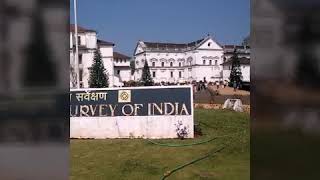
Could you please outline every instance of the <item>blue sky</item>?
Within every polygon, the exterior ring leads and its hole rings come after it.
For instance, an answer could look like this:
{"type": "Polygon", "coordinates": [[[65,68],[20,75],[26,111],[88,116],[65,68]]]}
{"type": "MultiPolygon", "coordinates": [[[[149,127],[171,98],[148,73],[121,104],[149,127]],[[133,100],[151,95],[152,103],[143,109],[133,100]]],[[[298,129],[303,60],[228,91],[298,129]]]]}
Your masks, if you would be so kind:
{"type": "MultiPolygon", "coordinates": [[[[185,43],[200,39],[209,33],[216,40],[222,44],[239,44],[250,32],[250,0],[77,0],[78,4],[78,24],[89,29],[94,29],[98,31],[98,38],[115,43],[115,51],[123,53],[132,57],[135,46],[138,40],[162,42],[168,42],[185,43]]],[[[70,22],[74,22],[73,0],[70,0],[70,22]]]]}

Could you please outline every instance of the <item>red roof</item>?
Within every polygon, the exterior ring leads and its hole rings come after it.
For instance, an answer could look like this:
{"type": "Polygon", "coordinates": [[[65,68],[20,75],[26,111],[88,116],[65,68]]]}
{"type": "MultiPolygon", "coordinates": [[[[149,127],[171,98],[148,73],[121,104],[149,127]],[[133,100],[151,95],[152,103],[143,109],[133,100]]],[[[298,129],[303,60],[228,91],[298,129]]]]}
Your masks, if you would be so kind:
{"type": "Polygon", "coordinates": [[[129,59],[131,58],[127,56],[118,52],[115,52],[114,50],[113,54],[113,58],[116,59],[129,59]]]}
{"type": "Polygon", "coordinates": [[[190,43],[184,43],[186,44],[180,43],[181,44],[177,43],[169,43],[153,42],[144,42],[145,45],[149,48],[170,48],[168,49],[173,48],[181,48],[194,47],[198,44],[202,42],[205,39],[201,39],[190,43]]]}
{"type": "MultiPolygon", "coordinates": [[[[78,26],[78,33],[91,32],[97,32],[95,30],[87,29],[82,27],[78,25],[77,28],[78,26]]],[[[70,32],[75,32],[75,25],[74,24],[70,24],[70,32]]]]}
{"type": "Polygon", "coordinates": [[[115,44],[111,42],[106,41],[98,39],[97,41],[98,45],[103,46],[114,46],[115,44]]]}

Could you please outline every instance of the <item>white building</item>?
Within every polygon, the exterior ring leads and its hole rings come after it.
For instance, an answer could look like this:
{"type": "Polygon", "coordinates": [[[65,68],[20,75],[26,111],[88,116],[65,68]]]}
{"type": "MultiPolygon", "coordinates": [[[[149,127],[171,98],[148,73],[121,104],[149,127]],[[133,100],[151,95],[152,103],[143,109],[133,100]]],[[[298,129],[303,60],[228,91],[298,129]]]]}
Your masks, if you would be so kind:
{"type": "Polygon", "coordinates": [[[240,69],[242,73],[242,81],[248,83],[250,82],[250,47],[248,46],[243,46],[229,45],[225,45],[224,48],[224,62],[222,63],[223,69],[223,80],[225,81],[229,81],[230,74],[231,70],[232,62],[230,58],[232,57],[235,50],[236,50],[240,61],[240,69]]]}
{"type": "Polygon", "coordinates": [[[164,82],[178,83],[179,82],[204,81],[204,79],[209,82],[219,81],[223,79],[222,66],[224,54],[223,47],[216,42],[212,37],[208,36],[204,38],[190,43],[182,44],[184,43],[168,43],[148,42],[140,41],[138,42],[134,52],[135,70],[134,76],[135,80],[140,80],[142,75],[142,70],[146,60],[148,63],[153,80],[157,83],[164,82]]]}
{"type": "Polygon", "coordinates": [[[99,46],[104,65],[109,76],[109,87],[119,86],[123,85],[122,79],[127,80],[128,78],[125,72],[130,71],[130,63],[124,63],[114,62],[114,56],[113,58],[115,52],[113,51],[114,43],[108,42],[103,40],[97,39],[97,31],[88,29],[78,26],[78,37],[75,37],[74,29],[74,25],[70,25],[70,68],[71,66],[70,75],[70,88],[75,87],[76,80],[74,75],[75,71],[75,38],[78,38],[79,58],[78,57],[79,63],[79,71],[80,87],[85,88],[89,87],[88,82],[90,73],[89,69],[92,65],[93,60],[94,56],[94,52],[99,46]],[[115,73],[115,66],[116,68],[120,65],[123,72],[124,73],[114,74],[118,72],[117,70],[115,73]]]}
{"type": "Polygon", "coordinates": [[[116,86],[121,86],[125,85],[122,83],[125,82],[132,80],[130,64],[131,58],[118,52],[113,52],[114,66],[114,81],[116,86]]]}

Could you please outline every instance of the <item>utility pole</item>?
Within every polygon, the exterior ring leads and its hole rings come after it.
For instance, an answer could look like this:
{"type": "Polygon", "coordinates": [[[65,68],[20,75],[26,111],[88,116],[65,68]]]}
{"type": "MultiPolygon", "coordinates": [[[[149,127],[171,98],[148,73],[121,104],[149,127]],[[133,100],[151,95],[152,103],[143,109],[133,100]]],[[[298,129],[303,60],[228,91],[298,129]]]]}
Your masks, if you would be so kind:
{"type": "Polygon", "coordinates": [[[75,32],[75,46],[76,50],[75,57],[75,65],[76,81],[77,87],[79,90],[80,86],[80,80],[79,76],[80,78],[79,67],[79,63],[78,59],[79,55],[77,54],[79,54],[78,45],[78,34],[77,17],[77,0],[74,0],[74,16],[75,26],[74,24],[75,32]]]}

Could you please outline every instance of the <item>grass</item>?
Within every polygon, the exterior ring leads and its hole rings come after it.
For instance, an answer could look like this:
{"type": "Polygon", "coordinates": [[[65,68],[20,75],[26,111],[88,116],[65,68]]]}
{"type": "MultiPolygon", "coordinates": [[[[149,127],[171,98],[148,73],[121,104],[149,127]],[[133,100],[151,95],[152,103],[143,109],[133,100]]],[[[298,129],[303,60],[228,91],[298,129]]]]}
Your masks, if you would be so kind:
{"type": "Polygon", "coordinates": [[[118,139],[96,140],[71,140],[71,173],[70,178],[74,180],[101,180],[109,179],[152,180],[159,180],[163,175],[167,171],[205,155],[212,150],[225,146],[224,150],[214,155],[190,165],[172,174],[166,179],[185,179],[200,180],[204,179],[225,180],[245,180],[250,179],[250,158],[249,119],[249,115],[244,113],[239,113],[226,110],[213,110],[195,109],[195,124],[199,123],[203,133],[203,136],[194,139],[182,140],[157,140],[157,142],[166,143],[183,144],[201,141],[217,136],[238,133],[232,136],[219,138],[208,143],[194,146],[184,147],[165,147],[154,145],[147,141],[142,139],[118,139]]]}

